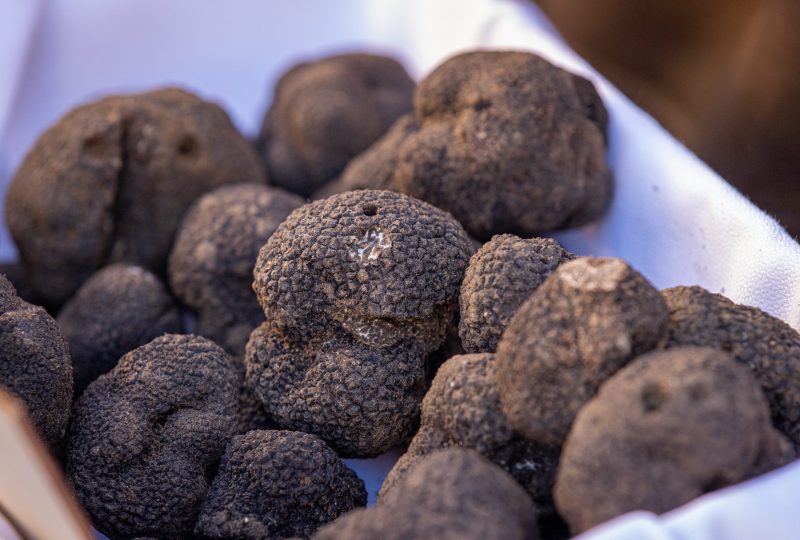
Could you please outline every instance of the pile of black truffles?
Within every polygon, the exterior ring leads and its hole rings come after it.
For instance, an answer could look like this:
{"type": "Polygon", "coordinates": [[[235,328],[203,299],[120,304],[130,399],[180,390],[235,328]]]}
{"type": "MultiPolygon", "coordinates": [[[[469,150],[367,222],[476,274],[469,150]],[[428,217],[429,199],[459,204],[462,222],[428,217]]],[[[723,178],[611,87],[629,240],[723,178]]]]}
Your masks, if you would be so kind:
{"type": "Polygon", "coordinates": [[[558,540],[632,510],[664,513],[703,494],[768,472],[795,459],[800,441],[800,334],[778,319],[698,287],[657,288],[622,259],[578,256],[542,234],[602,219],[613,195],[613,179],[605,158],[607,113],[592,83],[523,51],[473,51],[450,58],[416,85],[395,59],[349,53],[300,64],[280,77],[256,142],[243,138],[220,107],[179,89],[108,98],[73,109],[40,137],[15,175],[6,202],[8,224],[21,259],[0,267],[0,352],[0,389],[17,397],[95,528],[112,539],[322,539],[408,538],[558,540]],[[348,466],[399,448],[403,453],[383,482],[374,508],[364,508],[378,491],[348,466]]]}

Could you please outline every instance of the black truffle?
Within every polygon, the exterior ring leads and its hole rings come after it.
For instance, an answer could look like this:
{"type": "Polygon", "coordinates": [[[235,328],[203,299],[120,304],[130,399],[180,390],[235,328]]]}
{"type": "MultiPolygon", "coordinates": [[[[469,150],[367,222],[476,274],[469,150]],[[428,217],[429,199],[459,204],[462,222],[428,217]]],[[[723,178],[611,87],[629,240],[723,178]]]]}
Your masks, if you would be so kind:
{"type": "Polygon", "coordinates": [[[726,353],[706,348],[678,348],[673,350],[655,352],[636,359],[604,383],[599,392],[579,413],[564,447],[555,490],[555,497],[559,510],[575,534],[616,516],[634,510],[646,510],[662,514],[703,494],[744,480],[763,470],[765,457],[775,468],[792,458],[791,446],[770,424],[767,402],[757,383],[747,369],[737,364],[726,353]]]}
{"type": "Polygon", "coordinates": [[[159,338],[123,356],[114,368],[91,383],[76,402],[70,431],[66,471],[78,497],[100,531],[114,538],[144,536],[184,538],[191,533],[217,464],[235,428],[236,375],[225,352],[209,340],[195,336],[170,335],[159,338]]]}
{"type": "Polygon", "coordinates": [[[207,494],[194,532],[204,538],[254,540],[265,538],[308,537],[318,528],[342,514],[366,503],[366,492],[363,483],[323,441],[313,435],[289,431],[253,431],[233,438],[222,459],[219,470],[207,494]]]}
{"type": "Polygon", "coordinates": [[[773,420],[778,428],[793,442],[796,447],[800,447],[800,335],[786,323],[754,307],[738,305],[721,295],[711,293],[699,287],[676,287],[662,292],[670,311],[666,347],[689,345],[713,347],[730,353],[737,361],[749,367],[760,384],[768,400],[773,420]]]}
{"type": "Polygon", "coordinates": [[[254,273],[254,287],[268,320],[251,334],[246,357],[248,379],[269,413],[282,428],[315,433],[344,456],[375,456],[408,439],[413,431],[426,384],[425,357],[441,345],[455,309],[457,293],[471,250],[469,237],[451,216],[421,201],[397,193],[365,190],[341,194],[306,205],[292,213],[262,248],[254,273]]]}
{"type": "Polygon", "coordinates": [[[344,54],[298,65],[286,72],[277,83],[273,102],[263,121],[258,144],[272,181],[283,188],[307,196],[338,175],[350,160],[368,147],[388,129],[398,117],[411,111],[414,83],[399,63],[389,58],[364,54],[344,54]]]}
{"type": "Polygon", "coordinates": [[[495,351],[499,340],[511,318],[520,306],[560,264],[574,259],[575,255],[563,249],[556,240],[541,238],[523,239],[513,235],[505,234],[494,237],[471,257],[461,288],[459,333],[466,351],[474,353],[495,351]]]}
{"type": "Polygon", "coordinates": [[[276,427],[274,423],[267,413],[262,402],[255,394],[246,377],[246,373],[243,356],[232,356],[231,361],[236,373],[238,382],[236,415],[237,421],[236,434],[243,434],[255,430],[272,429],[276,427]]]}
{"type": "Polygon", "coordinates": [[[98,269],[113,262],[130,262],[158,272],[164,271],[175,231],[186,208],[203,193],[221,185],[245,181],[264,181],[264,173],[255,150],[236,130],[221,107],[179,89],[164,89],[135,95],[110,97],[73,109],[40,137],[17,171],[9,189],[6,204],[7,221],[34,290],[50,306],[60,306],[98,269]]]}
{"type": "Polygon", "coordinates": [[[64,306],[57,317],[57,321],[69,344],[72,359],[75,396],[79,396],[90,382],[112,369],[121,356],[163,334],[180,332],[179,314],[164,286],[156,276],[138,266],[115,264],[100,270],[84,283],[73,298],[64,306]]]}
{"type": "Polygon", "coordinates": [[[595,393],[602,382],[636,356],[655,347],[665,331],[668,313],[664,300],[655,288],[622,260],[585,257],[564,263],[525,301],[512,318],[497,347],[497,378],[502,406],[510,425],[533,441],[554,446],[561,445],[577,412],[595,393]]]}
{"type": "Polygon", "coordinates": [[[486,540],[539,539],[535,508],[527,494],[506,472],[471,450],[447,449],[425,456],[413,468],[386,496],[376,508],[354,510],[322,528],[314,536],[314,540],[335,540],[433,538],[449,540],[481,539],[486,540]]]}
{"type": "Polygon", "coordinates": [[[199,314],[198,333],[212,339],[233,354],[242,355],[249,336],[253,329],[264,320],[264,314],[252,289],[253,269],[260,249],[282,221],[295,209],[303,205],[305,200],[282,190],[257,184],[242,184],[220,188],[200,198],[187,213],[178,232],[169,261],[169,276],[172,289],[181,301],[199,314]]]}
{"type": "Polygon", "coordinates": [[[0,386],[23,401],[34,427],[47,445],[57,454],[60,450],[69,418],[73,389],[72,370],[67,343],[53,318],[42,308],[29,304],[18,297],[14,288],[4,276],[0,274],[0,386]]]}

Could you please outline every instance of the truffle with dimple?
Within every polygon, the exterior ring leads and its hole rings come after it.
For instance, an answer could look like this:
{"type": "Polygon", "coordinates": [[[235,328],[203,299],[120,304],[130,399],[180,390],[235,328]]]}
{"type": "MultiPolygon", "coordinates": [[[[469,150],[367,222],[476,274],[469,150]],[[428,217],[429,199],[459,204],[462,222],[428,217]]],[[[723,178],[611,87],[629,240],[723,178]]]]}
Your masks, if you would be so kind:
{"type": "Polygon", "coordinates": [[[556,240],[541,238],[523,239],[513,235],[505,234],[495,236],[472,257],[466,271],[460,294],[460,316],[459,333],[466,351],[474,353],[495,351],[499,340],[509,321],[519,307],[544,281],[560,264],[574,259],[575,255],[563,249],[556,240]]]}
{"type": "Polygon", "coordinates": [[[168,334],[124,355],[114,368],[91,383],[75,404],[69,439],[66,471],[78,497],[98,530],[114,538],[143,536],[185,538],[190,535],[219,459],[235,429],[236,375],[225,352],[211,341],[197,336],[168,334]]]}
{"type": "Polygon", "coordinates": [[[394,192],[365,190],[345,193],[306,205],[292,213],[262,247],[254,273],[254,287],[268,320],[251,334],[246,353],[247,377],[272,418],[283,428],[315,433],[343,455],[365,457],[379,454],[407,440],[413,432],[425,386],[425,357],[440,346],[456,307],[457,292],[471,251],[470,239],[453,217],[421,201],[394,192]]]}
{"type": "Polygon", "coordinates": [[[662,292],[670,311],[666,347],[673,347],[686,345],[707,346],[727,351],[737,360],[750,368],[761,386],[769,402],[773,420],[778,428],[793,442],[796,447],[800,447],[800,335],[786,323],[756,308],[737,304],[719,294],[714,294],[697,286],[666,289],[662,292]]]}
{"type": "Polygon", "coordinates": [[[169,276],[172,289],[181,301],[199,314],[199,333],[215,341],[233,354],[242,355],[249,336],[253,329],[264,320],[264,314],[252,289],[253,270],[259,250],[281,222],[295,209],[303,205],[305,201],[299,197],[279,189],[256,184],[242,184],[220,188],[200,198],[187,213],[178,232],[169,261],[169,276]]]}
{"type": "Polygon", "coordinates": [[[112,368],[121,356],[163,334],[180,332],[180,321],[178,311],[164,286],[156,276],[138,266],[115,264],[100,270],[84,283],[73,298],[64,306],[57,317],[57,321],[68,342],[72,359],[75,395],[79,396],[89,383],[112,368]]]}
{"type": "Polygon", "coordinates": [[[539,538],[535,508],[527,494],[507,473],[472,450],[458,449],[448,449],[435,452],[421,459],[376,508],[354,510],[319,530],[313,538],[317,540],[360,539],[384,538],[390,539],[421,538],[503,540],[520,539],[535,540],[539,538]]]}
{"type": "Polygon", "coordinates": [[[23,401],[33,425],[46,444],[55,452],[60,451],[69,418],[73,389],[72,370],[67,343],[53,318],[42,308],[29,304],[18,297],[14,288],[4,276],[0,274],[0,386],[23,401]]]}
{"type": "Polygon", "coordinates": [[[639,357],[608,380],[596,396],[579,413],[564,447],[555,490],[555,497],[559,510],[575,534],[616,516],[634,510],[646,510],[662,514],[707,492],[742,481],[756,474],[783,464],[793,457],[790,445],[771,425],[766,399],[752,375],[725,353],[713,349],[688,347],[655,352],[639,357]]]}
{"type": "Polygon", "coordinates": [[[351,159],[371,145],[401,116],[411,111],[414,83],[400,64],[391,58],[364,54],[343,54],[297,65],[284,74],[276,85],[274,100],[263,121],[258,146],[273,182],[288,190],[308,196],[338,175],[351,159]]]}
{"type": "Polygon", "coordinates": [[[6,201],[6,214],[9,228],[28,272],[33,289],[50,306],[60,306],[99,268],[115,262],[126,262],[160,272],[164,271],[174,235],[184,211],[202,194],[221,185],[246,181],[264,182],[264,173],[257,155],[250,143],[239,134],[222,108],[179,89],[163,89],[139,94],[110,97],[73,109],[45,132],[34,145],[13,178],[6,201]]]}
{"type": "Polygon", "coordinates": [[[498,233],[512,233],[527,237],[546,231],[582,225],[600,217],[609,205],[613,190],[612,175],[605,158],[606,110],[591,82],[557,67],[534,54],[510,51],[475,51],[454,56],[439,66],[418,85],[414,98],[416,125],[405,119],[385,136],[400,139],[393,144],[378,142],[357,158],[358,168],[348,173],[342,183],[349,186],[380,181],[385,187],[417,197],[452,213],[473,236],[483,241],[498,233]],[[386,171],[391,171],[391,180],[385,181],[386,171]]]}
{"type": "Polygon", "coordinates": [[[318,528],[346,512],[366,504],[366,492],[364,484],[322,440],[310,434],[288,431],[252,431],[246,434],[234,437],[222,458],[219,470],[207,494],[194,532],[203,538],[216,539],[241,539],[284,538],[292,536],[308,537],[318,528]]]}
{"type": "Polygon", "coordinates": [[[668,317],[667,307],[659,292],[637,272],[622,260],[584,257],[563,264],[525,301],[512,318],[498,345],[496,358],[498,387],[502,406],[510,425],[531,440],[556,447],[562,443],[578,410],[592,397],[602,382],[636,356],[656,346],[663,335],[668,317]]]}

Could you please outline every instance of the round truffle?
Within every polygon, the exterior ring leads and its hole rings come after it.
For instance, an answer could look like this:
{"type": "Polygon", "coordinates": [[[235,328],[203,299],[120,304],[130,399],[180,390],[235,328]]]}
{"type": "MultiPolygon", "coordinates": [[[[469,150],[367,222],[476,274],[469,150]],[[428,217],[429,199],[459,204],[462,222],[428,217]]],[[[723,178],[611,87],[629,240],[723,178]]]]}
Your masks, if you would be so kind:
{"type": "Polygon", "coordinates": [[[768,399],[773,420],[777,428],[787,436],[796,447],[800,447],[800,335],[786,323],[756,308],[737,304],[719,294],[714,294],[697,286],[666,289],[662,292],[670,311],[666,346],[707,346],[728,352],[739,362],[750,368],[768,399]]]}
{"type": "Polygon", "coordinates": [[[279,186],[308,197],[327,182],[337,177],[348,162],[378,139],[399,117],[411,111],[414,83],[400,64],[391,58],[364,54],[344,54],[297,65],[284,74],[277,83],[273,102],[263,121],[258,145],[272,181],[279,186]]]}
{"type": "Polygon", "coordinates": [[[249,335],[264,319],[264,314],[252,289],[253,269],[260,249],[282,221],[295,209],[303,205],[305,201],[299,197],[279,189],[256,184],[242,184],[220,188],[200,198],[187,213],[178,232],[169,261],[169,278],[173,291],[180,300],[199,315],[198,333],[215,341],[233,354],[243,355],[249,335]]]}
{"type": "Polygon", "coordinates": [[[668,317],[667,307],[659,292],[637,272],[622,260],[585,257],[564,263],[525,301],[512,318],[498,345],[496,361],[498,385],[502,406],[510,425],[531,440],[554,446],[561,445],[578,410],[594,395],[601,383],[636,356],[655,347],[663,334],[668,317]]]}
{"type": "Polygon", "coordinates": [[[246,434],[234,437],[223,456],[219,470],[206,496],[194,533],[208,539],[227,539],[256,540],[265,538],[308,537],[318,528],[342,514],[365,504],[367,496],[364,484],[325,443],[313,435],[289,431],[252,431],[246,434]]]}
{"type": "Polygon", "coordinates": [[[238,133],[221,107],[179,89],[163,89],[140,94],[110,97],[77,108],[68,113],[39,138],[14,176],[6,202],[7,221],[34,290],[49,305],[60,306],[98,269],[114,262],[127,262],[160,272],[164,271],[173,239],[185,209],[202,194],[221,185],[246,181],[264,181],[264,172],[252,145],[238,133]]]}
{"type": "Polygon", "coordinates": [[[159,338],[124,355],[114,368],[91,383],[75,404],[69,439],[66,471],[78,497],[98,530],[114,539],[141,536],[184,538],[191,533],[218,462],[236,427],[236,375],[225,352],[206,338],[171,334],[159,338]]]}
{"type": "Polygon", "coordinates": [[[160,280],[153,274],[138,266],[115,264],[100,270],[87,280],[59,313],[57,321],[68,342],[72,359],[75,396],[79,396],[90,382],[111,369],[124,354],[166,333],[180,333],[180,320],[178,310],[160,280]]]}
{"type": "Polygon", "coordinates": [[[45,443],[55,452],[60,452],[70,414],[73,389],[72,369],[67,343],[53,318],[42,308],[29,304],[18,297],[14,288],[4,276],[0,274],[0,386],[23,401],[33,425],[45,443]]]}
{"type": "Polygon", "coordinates": [[[541,238],[523,239],[513,235],[505,234],[494,237],[473,255],[467,268],[461,288],[459,333],[465,349],[471,353],[494,352],[508,323],[521,304],[530,296],[559,265],[575,258],[573,254],[563,249],[556,240],[541,238]]]}
{"type": "Polygon", "coordinates": [[[752,375],[723,352],[705,348],[677,348],[670,351],[658,351],[638,358],[607,381],[596,396],[579,412],[564,447],[554,495],[559,509],[575,534],[623,513],[641,509],[662,514],[705,493],[747,479],[761,468],[761,455],[772,447],[780,436],[771,426],[766,399],[752,375]]]}

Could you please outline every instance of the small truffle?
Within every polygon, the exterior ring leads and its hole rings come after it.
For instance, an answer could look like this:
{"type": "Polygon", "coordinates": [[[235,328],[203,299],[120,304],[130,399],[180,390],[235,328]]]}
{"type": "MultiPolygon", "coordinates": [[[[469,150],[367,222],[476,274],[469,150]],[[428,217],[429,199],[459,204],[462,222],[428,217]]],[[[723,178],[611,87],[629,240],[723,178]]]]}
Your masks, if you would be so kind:
{"type": "Polygon", "coordinates": [[[69,418],[73,389],[73,377],[67,342],[52,317],[42,308],[29,304],[18,297],[14,288],[4,276],[0,274],[0,386],[23,401],[34,427],[51,450],[57,453],[62,450],[62,443],[69,418]]]}
{"type": "Polygon", "coordinates": [[[298,65],[286,72],[277,83],[273,103],[264,119],[258,143],[259,148],[273,182],[281,187],[308,197],[327,182],[337,177],[348,162],[378,139],[401,115],[411,112],[414,83],[400,64],[391,58],[362,54],[344,54],[298,65]]]}
{"type": "Polygon", "coordinates": [[[340,515],[365,504],[367,496],[364,484],[325,443],[313,435],[289,431],[252,431],[246,434],[234,437],[226,450],[217,473],[205,499],[195,530],[202,538],[256,540],[265,538],[308,537],[321,526],[333,520],[340,515]]]}
{"type": "Polygon", "coordinates": [[[225,352],[206,338],[169,334],[124,355],[114,368],[91,383],[76,402],[70,431],[66,471],[78,497],[98,530],[114,538],[149,536],[161,538],[185,538],[191,533],[219,459],[235,429],[236,375],[225,352]]]}
{"type": "Polygon", "coordinates": [[[183,303],[199,314],[198,333],[215,341],[232,354],[243,355],[249,335],[265,318],[252,287],[253,269],[260,249],[282,221],[295,209],[303,205],[305,201],[299,197],[279,189],[256,184],[242,184],[222,187],[202,197],[187,213],[178,232],[169,261],[169,278],[173,291],[183,303]]]}
{"type": "Polygon", "coordinates": [[[442,344],[455,310],[459,286],[471,252],[470,238],[451,216],[421,201],[394,192],[365,190],[341,194],[303,206],[288,217],[262,248],[254,272],[254,287],[268,320],[251,334],[246,353],[247,376],[255,392],[280,427],[317,434],[342,455],[358,457],[375,456],[407,440],[414,430],[426,383],[425,358],[442,344]]]}
{"type": "Polygon", "coordinates": [[[101,270],[88,279],[58,314],[57,321],[68,342],[72,360],[75,397],[79,396],[90,382],[111,369],[124,354],[166,333],[180,333],[179,314],[164,286],[156,276],[140,267],[116,263],[101,270]]]}
{"type": "Polygon", "coordinates": [[[506,234],[495,236],[472,257],[466,271],[460,294],[460,317],[459,333],[465,349],[471,353],[494,352],[509,321],[522,303],[530,296],[559,265],[575,258],[573,254],[563,249],[556,240],[541,238],[523,239],[513,235],[506,234]]]}
{"type": "Polygon", "coordinates": [[[114,262],[126,262],[163,273],[174,236],[184,211],[202,194],[221,185],[245,181],[264,181],[264,173],[256,152],[247,140],[238,133],[221,107],[179,89],[163,89],[140,94],[109,97],[77,108],[68,113],[39,138],[16,173],[8,191],[6,214],[9,227],[34,290],[50,307],[61,305],[98,269],[114,262]]]}
{"type": "Polygon", "coordinates": [[[275,428],[275,424],[267,413],[262,402],[256,396],[246,377],[246,372],[244,362],[244,358],[240,356],[234,356],[231,360],[236,373],[238,382],[236,415],[237,421],[236,434],[244,434],[250,431],[256,430],[271,429],[275,428]]]}
{"type": "Polygon", "coordinates": [[[527,494],[506,472],[471,450],[459,449],[448,449],[435,452],[419,460],[409,472],[391,491],[377,507],[352,511],[319,530],[313,540],[336,540],[432,538],[447,540],[501,540],[535,540],[539,538],[535,508],[527,494]]]}
{"type": "Polygon", "coordinates": [[[670,312],[666,346],[671,347],[688,345],[713,347],[730,353],[737,361],[749,367],[766,395],[775,426],[790,439],[796,447],[800,447],[800,335],[786,323],[754,307],[738,305],[721,295],[696,287],[676,287],[662,291],[670,312]]]}
{"type": "Polygon", "coordinates": [[[655,347],[663,334],[668,317],[667,307],[659,292],[637,272],[622,260],[585,257],[564,263],[525,301],[512,318],[497,347],[497,378],[502,406],[510,425],[531,440],[554,447],[561,445],[578,410],[594,395],[601,383],[636,356],[655,347]]]}
{"type": "MultiPolygon", "coordinates": [[[[775,444],[790,445],[771,425],[766,399],[752,375],[725,353],[707,348],[677,348],[670,351],[659,351],[637,358],[607,381],[596,396],[579,412],[564,447],[554,495],[559,509],[575,534],[629,511],[641,509],[662,514],[703,494],[744,480],[763,470],[763,453],[773,453],[775,444]]],[[[774,462],[772,468],[786,462],[774,462]]]]}

